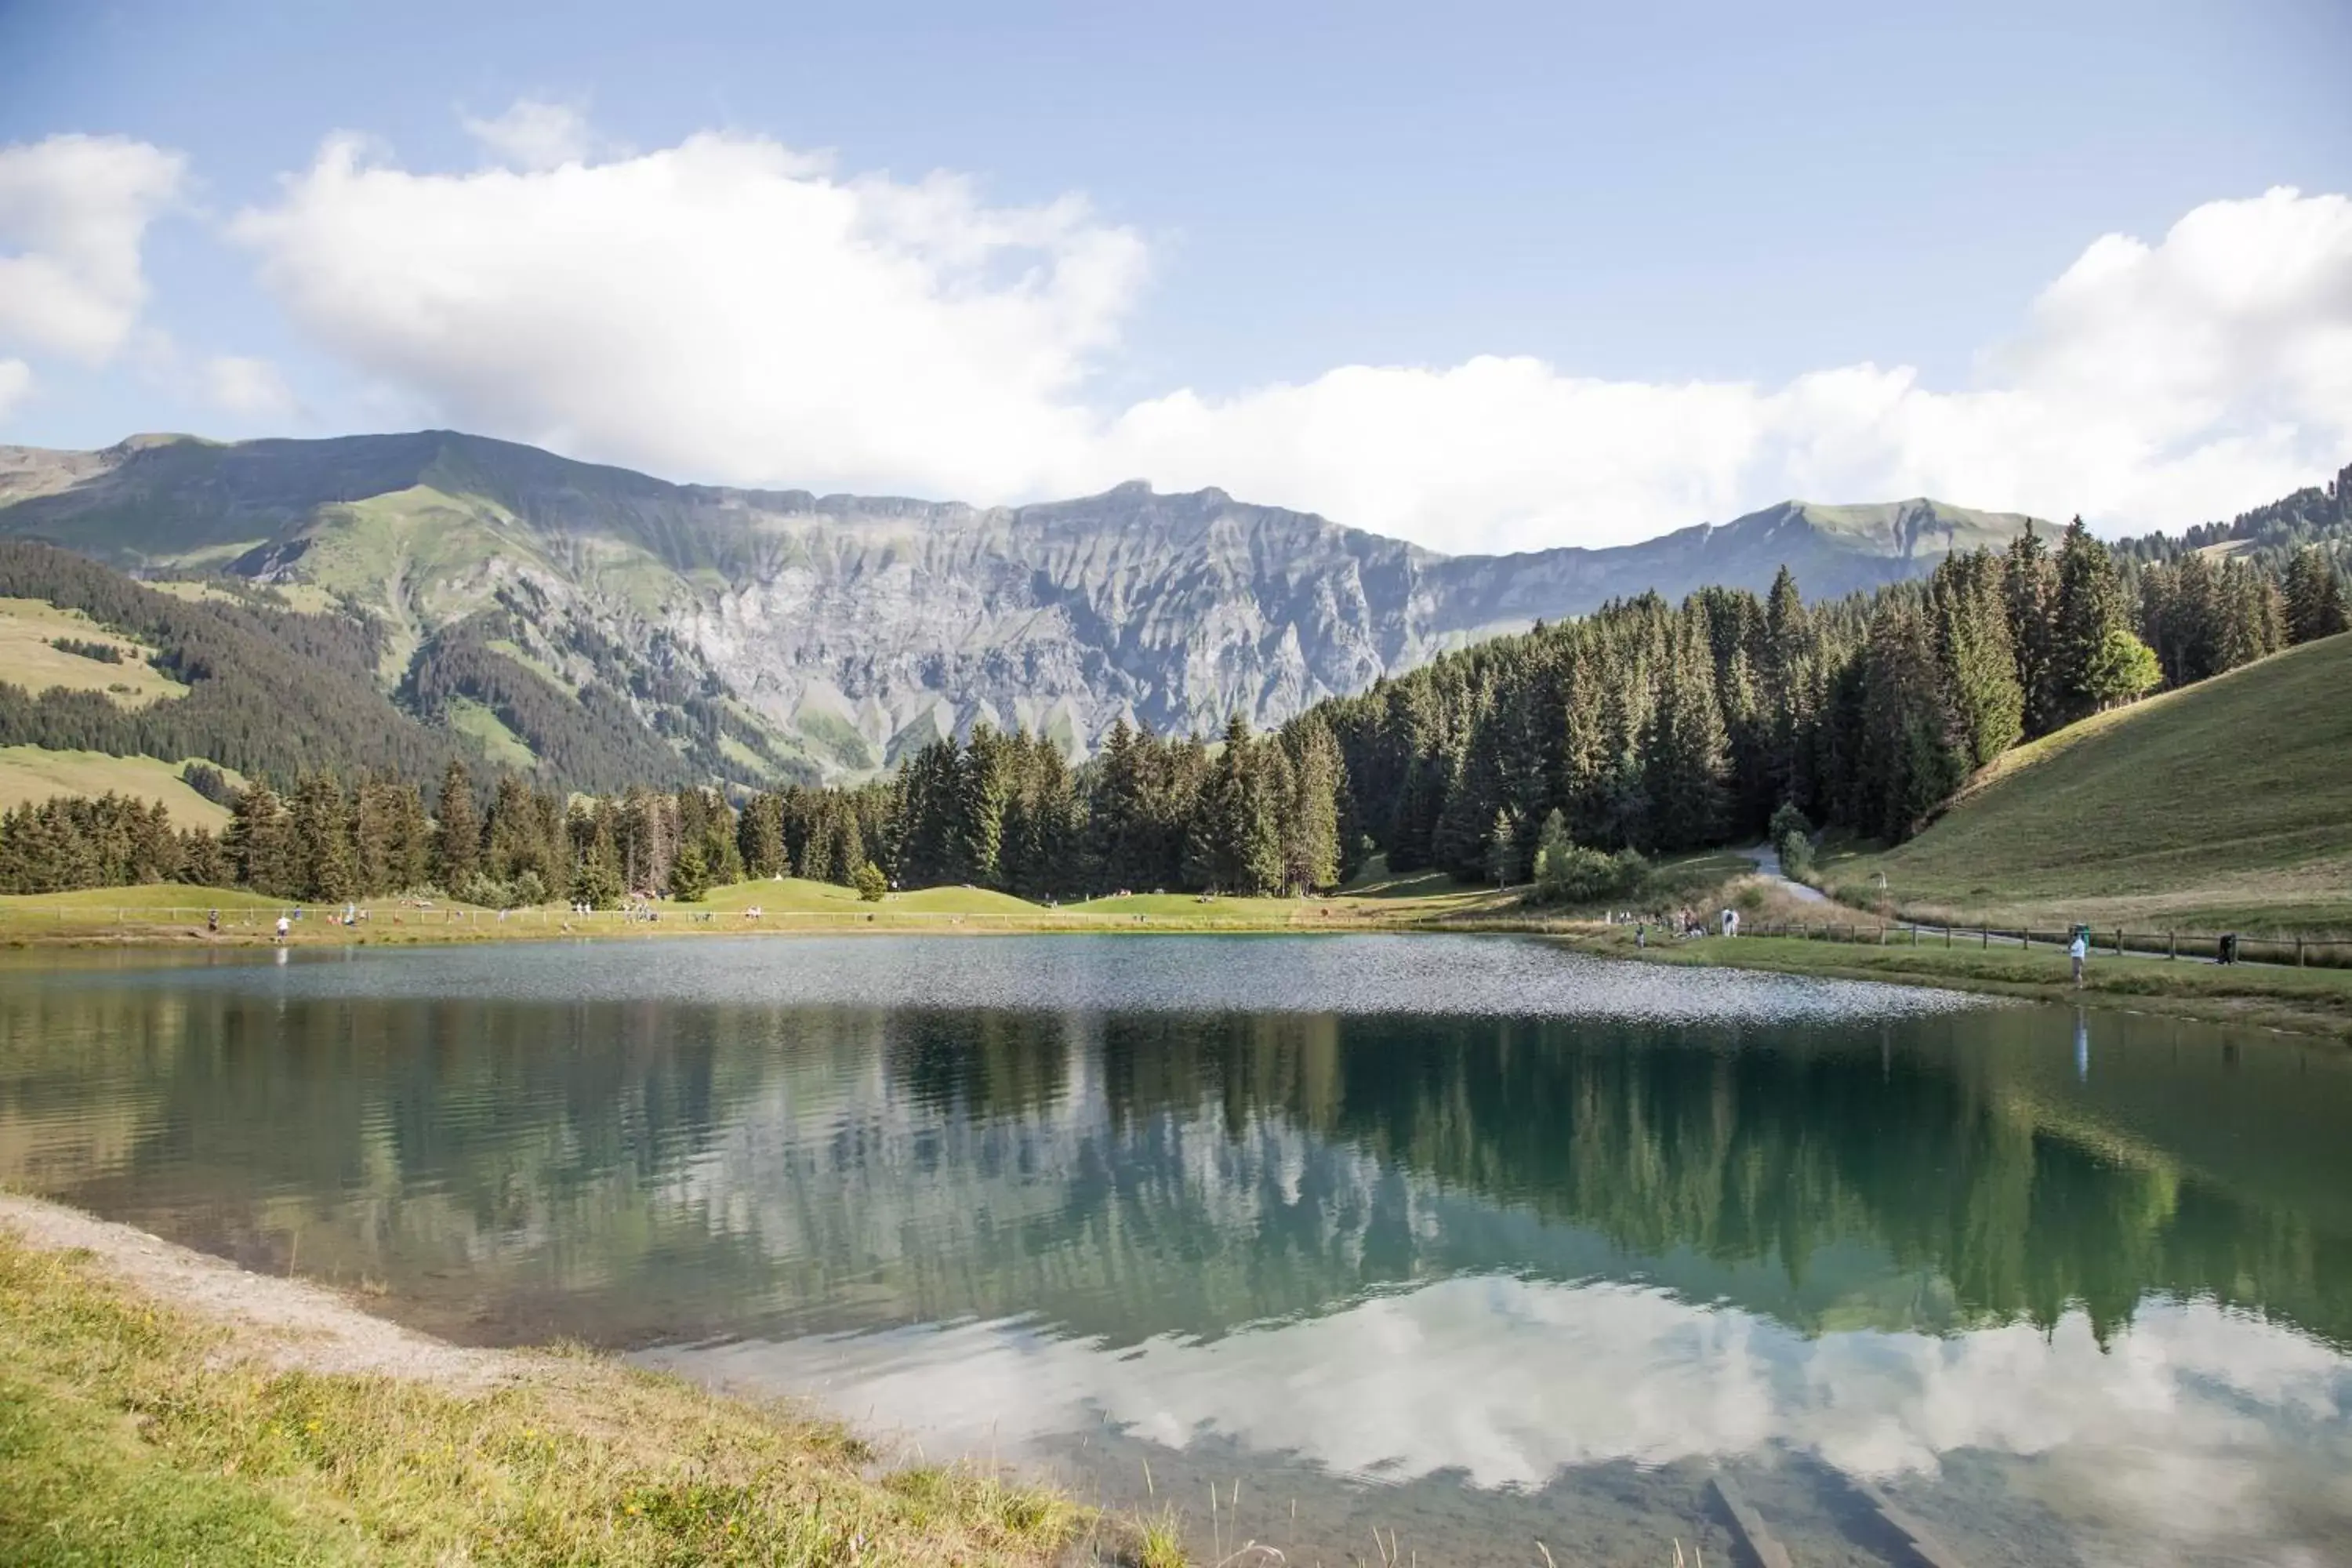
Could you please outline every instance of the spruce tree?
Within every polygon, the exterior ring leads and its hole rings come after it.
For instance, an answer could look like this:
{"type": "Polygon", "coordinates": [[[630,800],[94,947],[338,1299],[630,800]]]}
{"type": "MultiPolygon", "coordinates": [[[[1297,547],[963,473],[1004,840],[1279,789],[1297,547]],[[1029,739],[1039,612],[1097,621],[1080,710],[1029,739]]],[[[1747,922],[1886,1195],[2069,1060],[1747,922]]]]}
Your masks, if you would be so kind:
{"type": "Polygon", "coordinates": [[[2298,645],[2347,630],[2347,615],[2342,581],[2322,548],[2307,545],[2296,551],[2289,563],[2284,587],[2286,637],[2289,644],[2298,645]]]}
{"type": "Polygon", "coordinates": [[[2016,743],[2022,733],[2024,699],[2000,589],[2000,568],[1988,552],[1946,558],[1930,579],[1929,595],[1937,652],[1949,696],[1967,740],[1971,766],[1983,768],[2016,743]]]}
{"type": "Polygon", "coordinates": [[[438,799],[433,839],[432,877],[444,892],[455,897],[472,883],[481,866],[481,826],[475,804],[471,778],[463,763],[452,762],[445,771],[438,799]]]}
{"type": "Polygon", "coordinates": [[[2078,515],[2069,524],[2059,551],[2052,658],[2057,722],[2069,722],[2098,707],[2093,672],[2105,655],[2110,633],[2126,626],[2125,606],[2112,553],[2105,544],[2092,537],[2078,515]]]}
{"type": "MultiPolygon", "coordinates": [[[[956,777],[954,835],[961,878],[979,887],[1001,887],[1003,881],[1002,858],[1005,808],[1012,786],[1013,747],[1007,738],[985,721],[975,723],[960,762],[956,777]]],[[[854,875],[854,865],[844,874],[854,875]]]]}
{"type": "Polygon", "coordinates": [[[341,901],[354,897],[360,890],[346,799],[333,774],[321,772],[305,774],[299,780],[290,810],[290,832],[294,851],[299,859],[296,896],[323,901],[341,901]]]}
{"type": "Polygon", "coordinates": [[[1523,879],[1517,818],[1508,810],[1498,810],[1488,830],[1486,874],[1497,889],[1507,888],[1523,879]]]}
{"type": "Polygon", "coordinates": [[[239,796],[224,836],[223,849],[237,882],[273,897],[299,897],[301,868],[297,863],[289,826],[280,801],[264,780],[253,779],[239,796]]]}
{"type": "Polygon", "coordinates": [[[1284,813],[1286,884],[1302,892],[1327,889],[1340,883],[1343,854],[1341,801],[1346,790],[1344,760],[1331,728],[1319,714],[1311,713],[1286,731],[1284,741],[1291,761],[1291,797],[1284,813]]]}
{"type": "Polygon", "coordinates": [[[2057,574],[2046,546],[2030,522],[2011,543],[2003,563],[2004,601],[2021,694],[2024,733],[2030,739],[2047,732],[2062,724],[2063,705],[2059,688],[2053,619],[2058,593],[2057,574]]]}
{"type": "Polygon", "coordinates": [[[688,903],[700,901],[706,895],[709,886],[702,841],[698,837],[682,843],[670,867],[667,887],[669,896],[677,901],[688,903]]]}
{"type": "Polygon", "coordinates": [[[1667,663],[1661,671],[1657,701],[1643,754],[1645,790],[1654,840],[1664,849],[1696,848],[1717,841],[1725,828],[1727,800],[1727,739],[1715,694],[1712,666],[1702,627],[1686,619],[1675,632],[1667,663]]]}

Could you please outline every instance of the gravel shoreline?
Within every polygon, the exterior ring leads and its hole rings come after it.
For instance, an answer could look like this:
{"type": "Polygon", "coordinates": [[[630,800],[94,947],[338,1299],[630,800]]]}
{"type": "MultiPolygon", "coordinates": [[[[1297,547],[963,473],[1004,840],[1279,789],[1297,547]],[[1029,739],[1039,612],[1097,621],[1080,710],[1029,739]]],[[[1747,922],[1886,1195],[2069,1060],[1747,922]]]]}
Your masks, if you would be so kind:
{"type": "Polygon", "coordinates": [[[477,1393],[523,1380],[531,1373],[528,1352],[463,1348],[405,1328],[366,1311],[333,1289],[304,1280],[258,1274],[120,1223],[106,1221],[58,1204],[15,1194],[0,1194],[0,1224],[37,1251],[87,1251],[107,1275],[141,1294],[232,1330],[240,1350],[280,1370],[386,1375],[415,1379],[455,1393],[477,1393]]]}

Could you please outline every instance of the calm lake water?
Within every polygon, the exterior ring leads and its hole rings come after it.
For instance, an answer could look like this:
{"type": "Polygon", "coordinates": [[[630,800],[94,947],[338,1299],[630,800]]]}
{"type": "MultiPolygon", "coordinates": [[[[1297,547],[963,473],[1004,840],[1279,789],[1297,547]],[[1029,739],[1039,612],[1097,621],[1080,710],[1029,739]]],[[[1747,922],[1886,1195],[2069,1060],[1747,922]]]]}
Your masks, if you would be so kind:
{"type": "Polygon", "coordinates": [[[574,1336],[734,1387],[806,1393],[910,1450],[1033,1466],[1106,1501],[1179,1508],[1204,1552],[1269,1542],[1294,1563],[1370,1559],[1373,1530],[1425,1563],[1665,1562],[1673,1542],[1739,1562],[1712,1479],[1727,1478],[1806,1568],[1912,1561],[1866,1494],[1893,1499],[1967,1564],[2352,1563],[2352,1054],[2333,1044],[1895,988],[1617,964],[1502,938],[866,937],[197,955],[79,955],[0,964],[0,1177],[251,1265],[380,1289],[384,1310],[456,1339],[506,1344],[574,1336]]]}

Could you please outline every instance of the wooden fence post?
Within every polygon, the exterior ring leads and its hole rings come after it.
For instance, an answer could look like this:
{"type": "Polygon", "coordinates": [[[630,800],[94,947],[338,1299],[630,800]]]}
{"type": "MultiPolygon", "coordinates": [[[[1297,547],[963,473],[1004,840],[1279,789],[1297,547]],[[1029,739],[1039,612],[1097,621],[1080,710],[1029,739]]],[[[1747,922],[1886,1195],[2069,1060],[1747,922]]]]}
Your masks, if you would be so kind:
{"type": "Polygon", "coordinates": [[[2124,934],[2121,928],[2116,928],[2115,942],[2115,955],[2120,957],[2124,955],[2124,934]]]}
{"type": "Polygon", "coordinates": [[[2305,939],[2299,934],[2295,940],[2296,966],[2301,969],[2305,964],[2305,939]]]}

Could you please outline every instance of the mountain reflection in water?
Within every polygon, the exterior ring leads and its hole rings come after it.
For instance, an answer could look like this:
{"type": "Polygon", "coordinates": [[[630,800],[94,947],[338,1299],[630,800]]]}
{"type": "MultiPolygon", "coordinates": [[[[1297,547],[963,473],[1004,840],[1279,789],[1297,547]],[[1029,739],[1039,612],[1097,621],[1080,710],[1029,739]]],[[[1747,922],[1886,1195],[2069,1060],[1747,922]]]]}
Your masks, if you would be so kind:
{"type": "Polygon", "coordinates": [[[1841,1476],[1880,1480],[1978,1562],[2352,1561],[2352,1060],[2339,1048],[2123,1015],[1979,1005],[1932,993],[1611,964],[1496,938],[889,939],[523,948],[197,965],[102,961],[0,972],[0,1176],[259,1266],[382,1282],[391,1310],[469,1340],[590,1339],[710,1378],[820,1394],[927,1447],[1046,1460],[1115,1500],[1157,1498],[1141,1478],[1257,1476],[1300,1511],[1263,1536],[1310,1548],[1401,1522],[1443,1560],[1521,1561],[1528,1537],[1646,1562],[1665,1535],[1729,1545],[1702,1499],[1709,1467],[1734,1466],[1808,1563],[1890,1559],[1831,1504],[1841,1476]]]}

